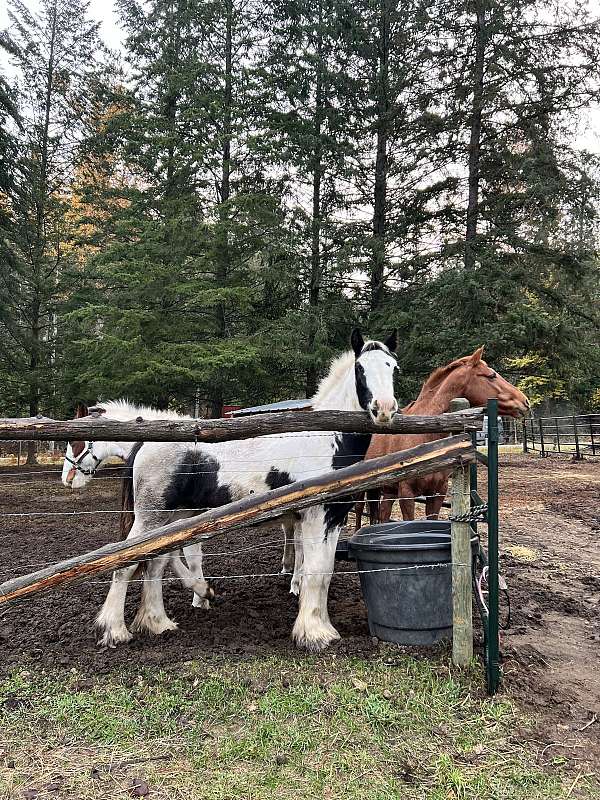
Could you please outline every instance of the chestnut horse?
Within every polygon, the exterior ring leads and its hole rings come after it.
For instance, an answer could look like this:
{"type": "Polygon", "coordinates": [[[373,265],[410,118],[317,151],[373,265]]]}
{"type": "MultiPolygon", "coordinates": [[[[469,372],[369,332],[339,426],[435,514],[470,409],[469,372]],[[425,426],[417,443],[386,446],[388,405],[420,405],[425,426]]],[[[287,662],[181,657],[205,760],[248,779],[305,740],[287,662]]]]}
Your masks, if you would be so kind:
{"type": "MultiPolygon", "coordinates": [[[[499,415],[516,417],[525,416],[531,405],[525,395],[496,372],[482,358],[484,348],[480,347],[472,355],[460,358],[434,371],[425,382],[417,399],[401,411],[405,414],[416,415],[437,415],[447,412],[451,400],[458,397],[465,397],[474,408],[485,405],[488,399],[498,399],[499,415]]],[[[436,472],[423,477],[369,492],[368,497],[371,524],[389,521],[395,499],[399,500],[403,519],[412,520],[415,516],[415,497],[426,496],[426,516],[433,519],[437,518],[447,491],[448,473],[436,472]]],[[[443,437],[439,434],[374,435],[366,455],[366,460],[402,450],[443,437]]],[[[356,505],[356,528],[360,528],[364,505],[363,501],[356,505]]]]}

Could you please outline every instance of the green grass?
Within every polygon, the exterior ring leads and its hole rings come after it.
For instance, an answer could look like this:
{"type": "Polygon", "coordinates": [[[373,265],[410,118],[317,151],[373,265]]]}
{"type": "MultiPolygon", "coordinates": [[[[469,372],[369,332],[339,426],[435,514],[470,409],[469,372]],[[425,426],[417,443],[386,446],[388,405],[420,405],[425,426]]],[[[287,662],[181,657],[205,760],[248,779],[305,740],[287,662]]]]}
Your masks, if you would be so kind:
{"type": "Polygon", "coordinates": [[[177,674],[145,672],[88,678],[72,672],[45,674],[17,672],[0,684],[0,701],[4,709],[0,737],[0,798],[22,798],[24,789],[39,789],[39,797],[126,798],[133,778],[142,776],[150,785],[150,797],[225,800],[236,798],[307,798],[392,800],[398,798],[527,800],[595,796],[593,786],[579,779],[576,793],[568,795],[574,776],[562,776],[557,766],[545,774],[537,764],[536,754],[516,732],[527,730],[527,722],[508,701],[483,697],[480,672],[456,673],[437,663],[400,656],[394,663],[340,659],[330,656],[321,659],[271,660],[216,665],[198,661],[181,668],[177,674]]]}

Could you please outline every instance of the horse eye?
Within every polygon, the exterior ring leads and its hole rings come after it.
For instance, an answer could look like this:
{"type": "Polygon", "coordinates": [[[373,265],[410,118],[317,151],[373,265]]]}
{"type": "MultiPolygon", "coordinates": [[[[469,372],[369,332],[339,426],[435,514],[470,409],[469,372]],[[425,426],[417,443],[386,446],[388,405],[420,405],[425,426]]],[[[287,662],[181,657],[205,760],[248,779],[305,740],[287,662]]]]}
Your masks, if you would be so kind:
{"type": "Polygon", "coordinates": [[[492,372],[491,374],[487,376],[488,378],[488,379],[492,380],[496,378],[497,377],[497,373],[496,372],[492,372]]]}

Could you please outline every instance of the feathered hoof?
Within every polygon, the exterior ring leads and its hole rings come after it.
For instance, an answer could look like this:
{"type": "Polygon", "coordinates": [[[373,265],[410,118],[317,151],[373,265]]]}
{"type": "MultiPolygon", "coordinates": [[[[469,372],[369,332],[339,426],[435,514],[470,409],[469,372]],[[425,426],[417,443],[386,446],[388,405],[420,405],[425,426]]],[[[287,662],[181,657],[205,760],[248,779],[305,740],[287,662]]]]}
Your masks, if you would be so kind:
{"type": "Polygon", "coordinates": [[[131,626],[133,632],[145,632],[155,635],[159,635],[169,631],[173,631],[178,629],[178,624],[166,616],[157,616],[152,614],[148,614],[143,611],[138,613],[131,626]]]}
{"type": "Polygon", "coordinates": [[[133,639],[133,635],[129,631],[125,625],[119,626],[107,627],[97,620],[96,627],[98,634],[97,645],[102,648],[108,648],[113,649],[122,644],[127,643],[133,639]]]}
{"type": "Polygon", "coordinates": [[[323,652],[332,642],[341,639],[340,635],[331,624],[323,623],[314,624],[309,627],[297,620],[292,633],[292,638],[297,646],[313,653],[323,652]]]}

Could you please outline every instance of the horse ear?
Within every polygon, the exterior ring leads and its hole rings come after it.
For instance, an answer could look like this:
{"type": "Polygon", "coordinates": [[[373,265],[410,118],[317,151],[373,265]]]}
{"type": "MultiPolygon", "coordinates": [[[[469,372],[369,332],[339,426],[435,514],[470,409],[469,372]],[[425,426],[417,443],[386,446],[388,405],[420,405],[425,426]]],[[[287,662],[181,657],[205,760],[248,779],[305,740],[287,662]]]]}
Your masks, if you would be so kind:
{"type": "Polygon", "coordinates": [[[81,401],[78,401],[75,407],[75,418],[80,418],[88,415],[89,410],[86,404],[81,401]]]}
{"type": "Polygon", "coordinates": [[[479,347],[470,357],[470,361],[473,366],[477,365],[482,359],[483,354],[484,350],[484,346],[479,347]]]}
{"type": "Polygon", "coordinates": [[[363,337],[359,328],[354,328],[351,335],[351,344],[354,351],[356,357],[358,358],[360,355],[364,346],[364,341],[363,337]]]}
{"type": "Polygon", "coordinates": [[[385,346],[392,352],[395,352],[397,347],[397,329],[394,329],[384,342],[385,346]]]}

